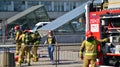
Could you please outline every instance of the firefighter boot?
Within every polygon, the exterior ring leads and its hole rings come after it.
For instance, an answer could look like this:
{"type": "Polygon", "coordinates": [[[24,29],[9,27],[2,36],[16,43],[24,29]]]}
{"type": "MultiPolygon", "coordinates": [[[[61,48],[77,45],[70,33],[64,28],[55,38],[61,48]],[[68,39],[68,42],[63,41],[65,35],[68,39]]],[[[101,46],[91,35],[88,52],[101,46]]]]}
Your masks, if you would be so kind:
{"type": "Polygon", "coordinates": [[[28,66],[31,66],[30,61],[30,59],[26,59],[28,66]]]}
{"type": "Polygon", "coordinates": [[[21,67],[21,63],[17,62],[16,65],[18,67],[18,66],[21,67]]]}
{"type": "Polygon", "coordinates": [[[30,61],[31,63],[30,57],[31,59],[30,54],[31,56],[30,52],[30,48],[28,46],[28,50],[26,52],[26,56],[27,60],[26,58],[28,65],[29,66],[31,66],[30,61]]]}
{"type": "Polygon", "coordinates": [[[17,63],[16,64],[17,66],[21,66],[21,62],[22,64],[24,62],[24,58],[19,58],[17,63]]]}
{"type": "Polygon", "coordinates": [[[30,59],[27,59],[27,62],[28,66],[31,66],[30,61],[30,59]]]}
{"type": "Polygon", "coordinates": [[[34,62],[37,62],[38,60],[38,58],[32,58],[33,63],[34,62]]]}
{"type": "Polygon", "coordinates": [[[28,66],[31,66],[30,62],[29,64],[28,62],[28,66]]]}

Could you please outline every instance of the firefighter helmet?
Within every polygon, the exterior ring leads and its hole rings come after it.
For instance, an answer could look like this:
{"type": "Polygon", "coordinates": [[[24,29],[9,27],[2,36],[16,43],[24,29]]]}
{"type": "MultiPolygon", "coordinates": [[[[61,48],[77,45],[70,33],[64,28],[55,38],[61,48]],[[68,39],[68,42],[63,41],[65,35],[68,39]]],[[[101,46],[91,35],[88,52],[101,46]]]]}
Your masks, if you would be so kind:
{"type": "Polygon", "coordinates": [[[17,24],[14,28],[14,30],[18,30],[19,28],[19,26],[17,24]]]}
{"type": "Polygon", "coordinates": [[[91,31],[89,29],[86,33],[86,36],[89,37],[93,35],[91,31]]]}

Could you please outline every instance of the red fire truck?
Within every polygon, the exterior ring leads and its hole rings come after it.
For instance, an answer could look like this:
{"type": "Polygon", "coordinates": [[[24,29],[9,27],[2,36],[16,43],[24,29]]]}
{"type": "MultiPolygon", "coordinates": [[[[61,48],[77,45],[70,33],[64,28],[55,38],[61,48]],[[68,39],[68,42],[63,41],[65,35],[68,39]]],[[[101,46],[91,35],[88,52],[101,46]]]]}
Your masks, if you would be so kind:
{"type": "MultiPolygon", "coordinates": [[[[99,7],[99,8],[93,5],[93,3],[88,3],[86,6],[86,31],[88,30],[92,30],[90,31],[94,33],[93,34],[97,40],[98,39],[109,38],[110,40],[109,42],[105,42],[101,44],[99,44],[97,48],[98,48],[98,55],[97,64],[100,65],[106,65],[111,66],[120,67],[120,9],[101,9],[101,7],[99,7]]],[[[100,4],[103,5],[103,4],[104,3],[100,4]]]]}

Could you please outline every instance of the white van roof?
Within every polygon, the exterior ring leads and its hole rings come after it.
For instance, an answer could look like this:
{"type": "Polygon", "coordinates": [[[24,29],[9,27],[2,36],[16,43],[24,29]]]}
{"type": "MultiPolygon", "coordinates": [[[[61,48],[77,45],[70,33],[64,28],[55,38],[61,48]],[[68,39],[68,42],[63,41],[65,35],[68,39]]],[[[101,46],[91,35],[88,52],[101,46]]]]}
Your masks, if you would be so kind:
{"type": "Polygon", "coordinates": [[[38,26],[45,23],[51,23],[49,22],[39,22],[35,25],[38,26]]]}

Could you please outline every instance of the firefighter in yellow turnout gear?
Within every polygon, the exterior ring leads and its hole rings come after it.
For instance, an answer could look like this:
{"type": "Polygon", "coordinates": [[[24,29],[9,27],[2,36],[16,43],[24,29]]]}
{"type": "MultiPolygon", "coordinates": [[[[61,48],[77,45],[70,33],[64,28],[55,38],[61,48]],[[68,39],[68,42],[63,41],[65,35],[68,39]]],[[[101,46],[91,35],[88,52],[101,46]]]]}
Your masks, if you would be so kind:
{"type": "Polygon", "coordinates": [[[39,33],[37,32],[39,31],[36,31],[32,34],[31,35],[33,39],[33,45],[32,49],[33,59],[32,60],[33,62],[37,62],[38,60],[38,53],[37,55],[38,46],[40,43],[41,37],[39,33]]]}
{"type": "Polygon", "coordinates": [[[15,55],[18,55],[19,54],[19,50],[21,46],[21,40],[20,42],[19,38],[22,33],[19,28],[19,26],[15,26],[14,28],[15,32],[15,37],[16,49],[15,55]]]}
{"type": "Polygon", "coordinates": [[[109,38],[105,38],[106,39],[98,40],[94,38],[94,36],[93,35],[92,32],[88,30],[86,34],[87,37],[87,40],[85,40],[82,43],[81,47],[80,47],[80,58],[83,59],[83,66],[82,67],[89,67],[89,64],[91,64],[91,67],[96,67],[96,59],[97,59],[97,44],[100,44],[101,42],[107,42],[109,40],[109,38]],[[83,53],[84,52],[84,54],[83,53]],[[84,55],[84,56],[83,55],[84,55]]]}
{"type": "Polygon", "coordinates": [[[30,47],[31,44],[30,43],[32,38],[31,38],[29,30],[25,30],[22,35],[21,35],[19,39],[22,41],[21,47],[18,60],[17,65],[18,66],[20,66],[23,61],[23,59],[24,53],[26,55],[28,66],[30,66],[30,60],[31,56],[30,58],[30,53],[31,45],[30,47]]]}

